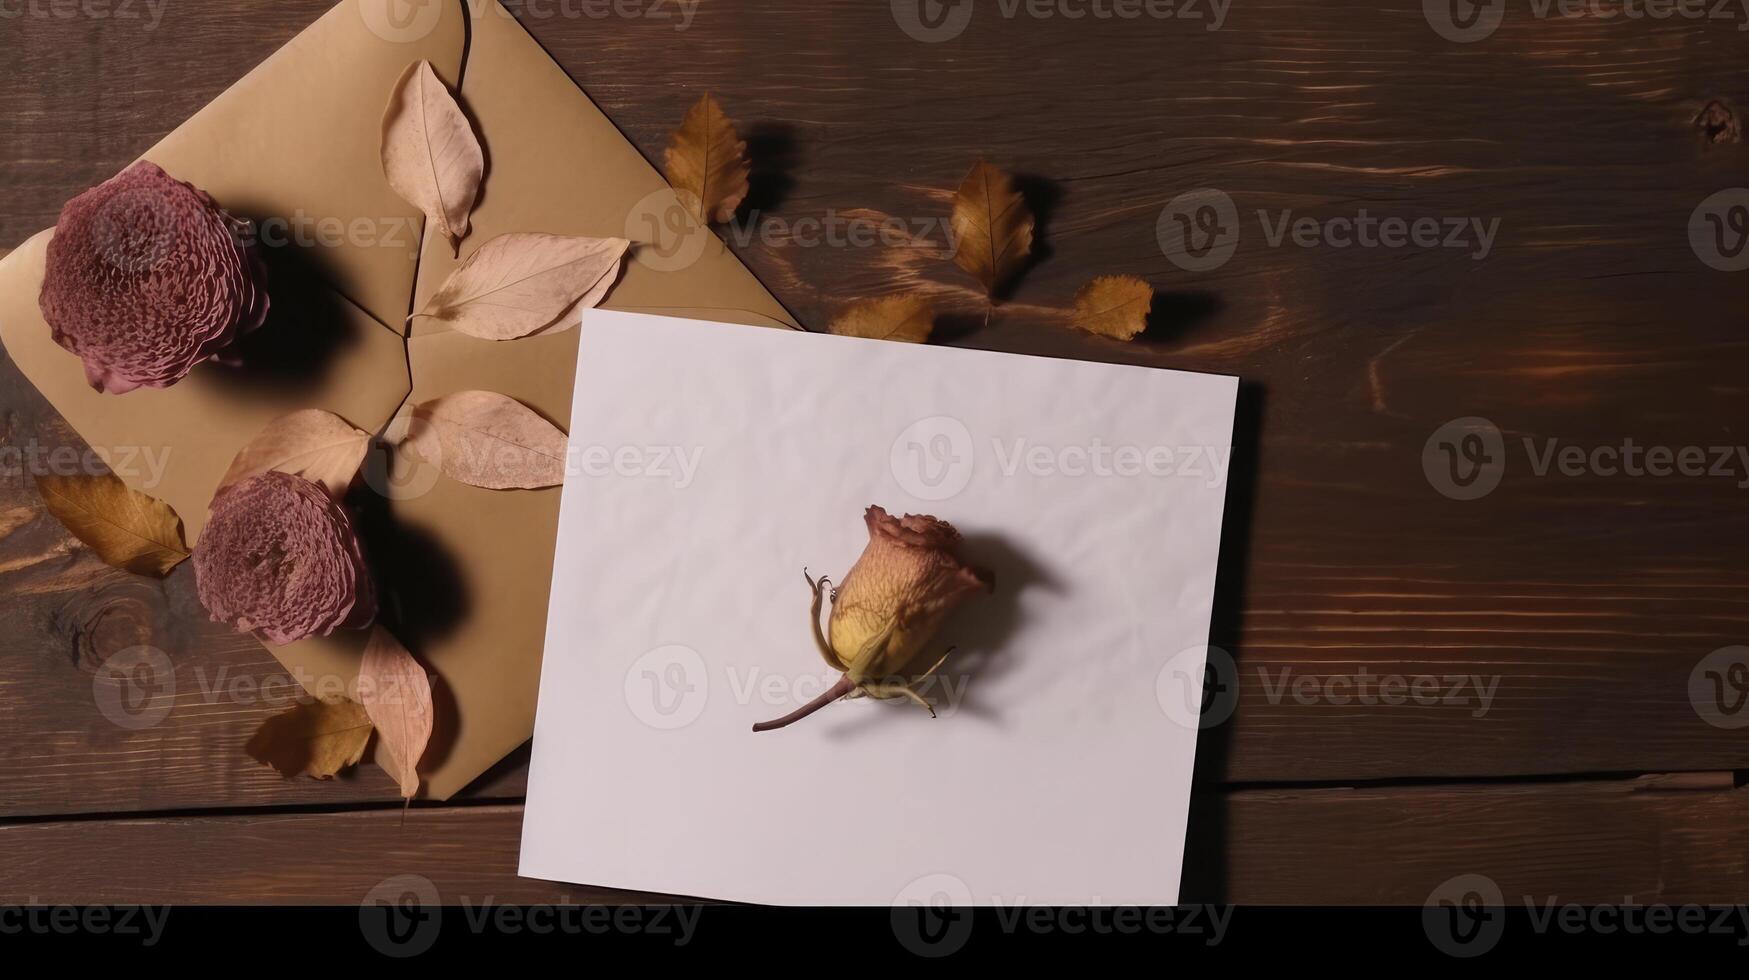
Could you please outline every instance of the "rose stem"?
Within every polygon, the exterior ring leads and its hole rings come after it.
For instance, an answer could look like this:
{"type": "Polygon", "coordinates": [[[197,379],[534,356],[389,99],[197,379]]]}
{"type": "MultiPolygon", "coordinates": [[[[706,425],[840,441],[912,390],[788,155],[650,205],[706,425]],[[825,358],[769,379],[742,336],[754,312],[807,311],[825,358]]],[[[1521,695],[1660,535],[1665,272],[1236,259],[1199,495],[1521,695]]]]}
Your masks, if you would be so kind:
{"type": "Polygon", "coordinates": [[[756,733],[784,728],[810,715],[828,704],[849,694],[855,689],[855,685],[847,675],[843,675],[832,687],[804,706],[779,719],[754,725],[752,730],[756,733]]]}

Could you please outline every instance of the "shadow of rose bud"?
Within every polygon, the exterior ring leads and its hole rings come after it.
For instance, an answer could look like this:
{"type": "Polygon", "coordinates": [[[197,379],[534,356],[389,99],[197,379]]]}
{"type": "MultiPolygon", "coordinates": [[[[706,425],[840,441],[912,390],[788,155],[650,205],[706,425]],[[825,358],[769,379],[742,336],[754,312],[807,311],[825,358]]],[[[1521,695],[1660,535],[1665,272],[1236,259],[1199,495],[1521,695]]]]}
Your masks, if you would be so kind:
{"type": "Polygon", "coordinates": [[[268,308],[265,266],[252,239],[250,223],[228,215],[207,194],[173,178],[152,163],[143,161],[65,204],[49,244],[39,305],[56,343],[81,358],[88,382],[100,392],[123,393],[140,387],[163,388],[178,382],[197,364],[216,354],[264,322],[268,308]]]}
{"type": "Polygon", "coordinates": [[[199,598],[211,618],[281,645],[343,629],[368,626],[377,613],[376,595],[358,538],[345,512],[319,484],[282,472],[266,472],[226,488],[214,499],[208,522],[192,552],[199,598]]]}
{"type": "Polygon", "coordinates": [[[882,699],[907,698],[935,712],[917,685],[935,673],[951,651],[937,652],[930,647],[931,639],[952,610],[974,595],[994,591],[993,574],[963,564],[955,552],[962,537],[952,525],[931,516],[909,515],[896,519],[877,505],[864,512],[870,541],[840,586],[831,592],[832,605],[827,634],[820,631],[821,600],[831,584],[828,579],[807,579],[814,593],[811,617],[816,645],[825,661],[844,676],[819,697],[783,718],[753,726],[755,733],[785,727],[842,698],[871,697],[882,699]]]}

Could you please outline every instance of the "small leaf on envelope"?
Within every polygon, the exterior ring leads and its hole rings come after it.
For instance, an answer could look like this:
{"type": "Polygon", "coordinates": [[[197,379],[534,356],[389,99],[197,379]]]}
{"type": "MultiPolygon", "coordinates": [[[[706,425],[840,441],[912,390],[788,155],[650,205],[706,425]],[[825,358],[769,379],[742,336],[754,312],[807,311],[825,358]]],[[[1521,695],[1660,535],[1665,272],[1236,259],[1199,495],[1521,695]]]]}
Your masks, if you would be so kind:
{"type": "Polygon", "coordinates": [[[415,317],[429,317],[460,332],[491,341],[521,338],[555,325],[562,318],[569,327],[571,311],[597,306],[614,282],[630,242],[619,238],[568,237],[544,234],[509,233],[486,242],[457,268],[415,317]]]}
{"type": "Polygon", "coordinates": [[[345,698],[302,703],[265,720],[245,746],[246,752],[258,761],[275,769],[288,778],[303,774],[318,779],[330,779],[343,769],[359,763],[374,728],[363,706],[345,698]]]}
{"type": "Polygon", "coordinates": [[[450,478],[466,484],[489,489],[533,489],[561,485],[565,472],[567,435],[532,410],[503,394],[478,390],[453,393],[422,404],[414,410],[415,419],[425,424],[412,425],[407,443],[450,478]]]}
{"type": "Polygon", "coordinates": [[[1077,329],[1127,342],[1145,329],[1155,290],[1147,282],[1133,275],[1097,276],[1085,285],[1077,294],[1071,322],[1077,329]]]}
{"type": "Polygon", "coordinates": [[[708,91],[688,112],[672,135],[664,156],[666,176],[671,186],[686,201],[700,221],[708,224],[728,222],[748,193],[750,168],[746,156],[746,143],[737,135],[733,122],[708,91]]]}
{"type": "Polygon", "coordinates": [[[191,554],[184,544],[181,520],[171,507],[161,501],[127,487],[120,478],[108,473],[67,475],[39,474],[34,480],[48,510],[72,534],[94,550],[105,563],[132,573],[162,578],[191,554]]]}
{"type": "Polygon", "coordinates": [[[428,61],[419,61],[409,66],[395,86],[382,121],[381,162],[389,184],[404,200],[422,210],[435,231],[457,248],[470,229],[470,215],[476,202],[484,172],[484,154],[466,116],[428,61]]]}
{"type": "Polygon", "coordinates": [[[956,192],[951,220],[951,228],[956,241],[955,263],[974,277],[992,297],[1020,268],[1031,251],[1035,220],[1009,175],[981,159],[973,167],[956,192]]]}
{"type": "Polygon", "coordinates": [[[379,625],[374,628],[362,654],[358,680],[359,697],[379,736],[379,764],[397,781],[403,798],[411,799],[418,791],[420,783],[417,767],[426,750],[433,728],[433,707],[431,685],[426,671],[394,636],[379,625]]]}
{"type": "Polygon", "coordinates": [[[288,414],[272,421],[238,453],[219,485],[220,490],[250,477],[269,471],[285,472],[321,483],[335,499],[342,497],[362,464],[369,447],[370,436],[334,414],[318,409],[305,409],[288,414]]]}
{"type": "Polygon", "coordinates": [[[908,293],[864,300],[853,304],[830,323],[829,332],[837,335],[915,343],[926,343],[932,331],[935,314],[934,306],[922,295],[908,293]]]}

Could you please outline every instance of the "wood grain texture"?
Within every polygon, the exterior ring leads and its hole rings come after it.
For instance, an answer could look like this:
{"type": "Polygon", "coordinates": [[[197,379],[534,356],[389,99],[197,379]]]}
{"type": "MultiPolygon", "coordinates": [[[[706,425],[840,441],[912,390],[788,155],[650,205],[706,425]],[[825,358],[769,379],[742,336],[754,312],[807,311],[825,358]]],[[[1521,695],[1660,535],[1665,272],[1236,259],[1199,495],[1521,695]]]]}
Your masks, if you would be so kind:
{"type": "MultiPolygon", "coordinates": [[[[1725,774],[1716,778],[1649,779],[1499,786],[1240,791],[1196,798],[1192,808],[1221,810],[1228,815],[1220,838],[1193,824],[1183,895],[1185,902],[1380,904],[1420,904],[1456,874],[1482,874],[1496,882],[1507,902],[1621,902],[1628,896],[1639,903],[1730,902],[1749,892],[1749,797],[1725,774]],[[1427,828],[1428,815],[1439,814],[1437,834],[1427,828]]],[[[449,904],[640,901],[651,896],[517,878],[520,805],[414,809],[403,823],[399,810],[40,823],[0,826],[0,903],[42,894],[66,901],[169,903],[357,903],[387,878],[422,875],[449,904]]]]}
{"type": "MultiPolygon", "coordinates": [[[[1740,564],[1749,536],[1741,467],[1726,477],[1537,476],[1525,446],[1737,446],[1746,440],[1749,276],[1707,269],[1687,244],[1689,215],[1708,194],[1749,183],[1749,152],[1729,134],[1749,96],[1749,36],[1730,22],[1534,19],[1516,7],[1493,38],[1462,46],[1438,38],[1415,1],[1236,4],[1217,33],[1191,22],[1007,18],[984,2],[959,38],[931,45],[906,37],[884,3],[704,2],[692,20],[523,18],[649,158],[657,159],[673,124],[707,88],[742,125],[755,163],[754,194],[725,236],[780,298],[816,330],[855,299],[919,288],[947,308],[937,343],[1238,374],[1245,381],[1214,640],[1235,654],[1239,703],[1231,721],[1203,734],[1202,781],[1326,781],[1749,768],[1749,742],[1701,720],[1687,696],[1689,672],[1713,649],[1749,642],[1749,598],[1740,564]],[[1019,175],[1040,221],[1040,255],[986,328],[978,289],[943,253],[951,188],[980,155],[1019,175]],[[1464,249],[1270,245],[1264,224],[1291,217],[1351,218],[1370,216],[1500,222],[1486,258],[1464,249]],[[1488,417],[1509,450],[1500,487],[1476,502],[1447,499],[1422,472],[1427,439],[1449,419],[1488,417]],[[1206,273],[1181,270],[1160,248],[1155,224],[1177,194],[1211,186],[1234,200],[1242,232],[1232,260],[1206,273]],[[1147,333],[1127,346],[1075,333],[1062,323],[1077,288],[1095,274],[1141,275],[1160,291],[1147,333]],[[1366,672],[1406,679],[1475,676],[1495,685],[1491,704],[1371,705],[1276,693],[1366,672]],[[900,221],[922,248],[830,244],[830,223],[900,221]]],[[[372,769],[354,781],[285,783],[241,756],[240,745],[266,708],[180,700],[162,725],[132,733],[104,721],[92,700],[92,661],[153,636],[183,672],[278,673],[267,654],[201,623],[185,573],[148,587],[108,575],[62,534],[15,478],[0,505],[0,584],[7,634],[0,706],[0,815],[393,799],[393,787],[372,769]]],[[[52,223],[61,201],[114,172],[320,14],[323,0],[171,5],[154,31],[116,21],[18,19],[0,37],[10,81],[0,86],[0,247],[52,223]]],[[[69,438],[9,364],[0,371],[8,443],[69,438]]],[[[1633,828],[1655,816],[1640,796],[1585,799],[1592,826],[1633,828]]],[[[1322,887],[1420,898],[1392,861],[1322,887]]],[[[1296,833],[1318,835],[1348,797],[1293,794],[1296,833]]],[[[1461,791],[1419,790],[1378,811],[1413,821],[1410,805],[1472,812],[1461,791]]],[[[1230,879],[1257,894],[1267,868],[1239,863],[1230,879]]],[[[486,795],[518,793],[522,774],[510,765],[486,795]]],[[[1584,838],[1575,853],[1603,862],[1604,840],[1584,838]]],[[[1235,863],[1242,819],[1231,810],[1235,863]]],[[[1557,838],[1575,830],[1532,821],[1557,838]]]]}

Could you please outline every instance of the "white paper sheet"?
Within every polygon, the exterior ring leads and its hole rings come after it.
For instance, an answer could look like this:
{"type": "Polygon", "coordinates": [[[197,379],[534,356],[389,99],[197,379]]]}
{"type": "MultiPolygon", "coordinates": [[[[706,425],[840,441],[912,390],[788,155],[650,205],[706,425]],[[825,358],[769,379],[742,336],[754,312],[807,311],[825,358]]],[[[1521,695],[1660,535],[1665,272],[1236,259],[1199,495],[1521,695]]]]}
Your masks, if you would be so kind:
{"type": "Polygon", "coordinates": [[[585,315],[523,839],[523,876],[747,902],[779,904],[1175,904],[1177,897],[1238,382],[1227,377],[786,332],[592,310],[585,315]],[[973,599],[949,618],[937,641],[958,646],[933,694],[940,718],[906,702],[842,701],[783,731],[753,734],[750,726],[804,704],[836,679],[812,644],[804,569],[841,578],[865,546],[864,508],[870,505],[949,520],[965,535],[964,558],[995,570],[995,595],[973,599]]]}

